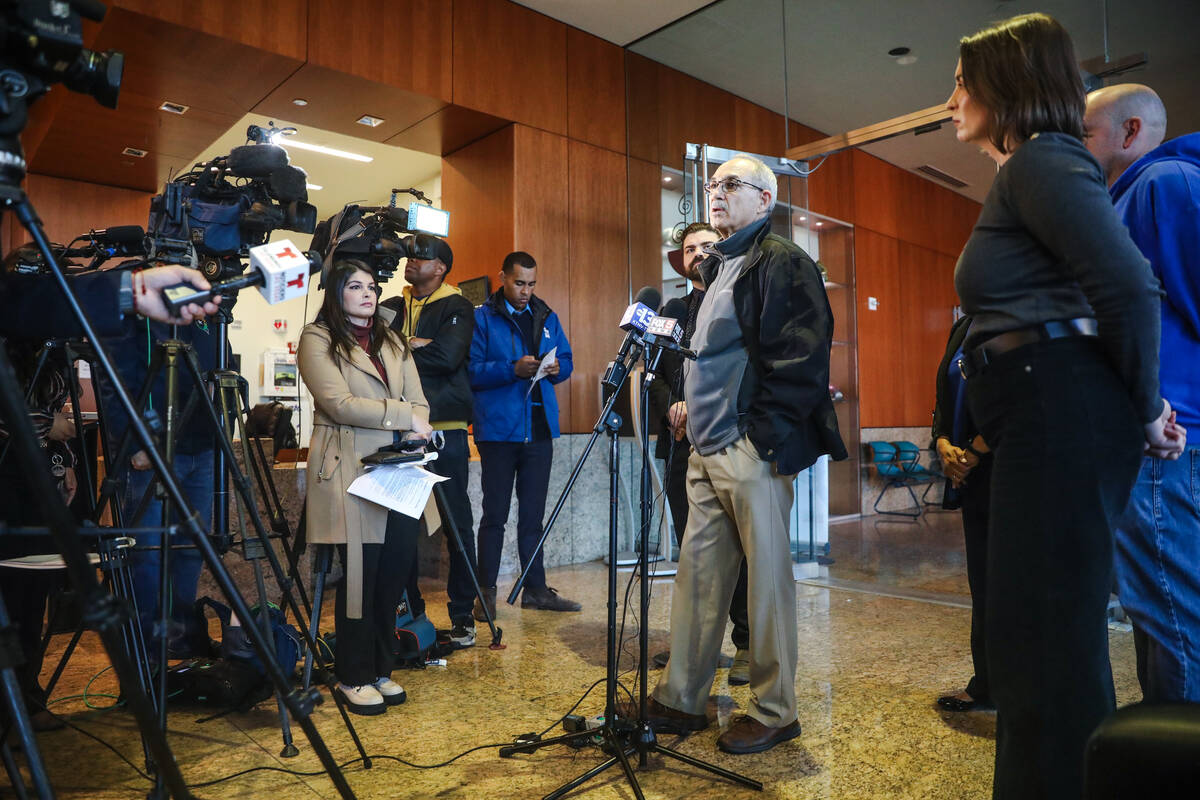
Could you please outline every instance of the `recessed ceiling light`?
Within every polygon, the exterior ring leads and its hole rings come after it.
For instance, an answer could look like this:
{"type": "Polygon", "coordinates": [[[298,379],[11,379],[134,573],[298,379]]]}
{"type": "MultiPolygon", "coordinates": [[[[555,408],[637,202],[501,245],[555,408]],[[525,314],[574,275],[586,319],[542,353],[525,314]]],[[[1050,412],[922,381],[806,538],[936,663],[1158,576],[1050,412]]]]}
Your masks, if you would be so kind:
{"type": "Polygon", "coordinates": [[[183,115],[189,110],[189,106],[169,101],[165,101],[159,106],[159,110],[178,115],[183,115]]]}
{"type": "Polygon", "coordinates": [[[144,158],[148,153],[148,151],[132,147],[126,147],[122,152],[123,155],[139,158],[144,158]]]}
{"type": "Polygon", "coordinates": [[[374,128],[382,124],[386,120],[369,115],[364,115],[356,120],[357,123],[366,126],[374,128]]]}
{"type": "Polygon", "coordinates": [[[308,101],[303,98],[294,98],[291,102],[297,106],[303,107],[308,105],[308,101]]]}
{"type": "Polygon", "coordinates": [[[807,221],[807,217],[805,216],[800,216],[798,219],[798,221],[803,222],[807,221]]]}
{"type": "Polygon", "coordinates": [[[664,183],[669,183],[672,181],[672,177],[668,175],[663,178],[664,183]]]}
{"type": "Polygon", "coordinates": [[[323,189],[323,186],[310,183],[306,183],[306,189],[310,191],[318,191],[323,189]]]}
{"type": "Polygon", "coordinates": [[[818,221],[814,223],[817,226],[822,226],[824,222],[818,221]]]}
{"type": "Polygon", "coordinates": [[[367,163],[374,161],[372,157],[300,141],[293,136],[283,137],[276,136],[271,138],[273,143],[281,146],[285,149],[295,148],[351,160],[367,163]]]}

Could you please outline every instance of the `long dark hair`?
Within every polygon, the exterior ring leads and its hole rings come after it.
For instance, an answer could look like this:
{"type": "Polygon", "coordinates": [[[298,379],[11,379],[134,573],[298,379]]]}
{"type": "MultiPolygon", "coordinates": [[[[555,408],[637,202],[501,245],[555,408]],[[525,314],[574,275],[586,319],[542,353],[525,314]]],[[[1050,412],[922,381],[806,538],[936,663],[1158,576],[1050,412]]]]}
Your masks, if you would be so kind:
{"type": "MultiPolygon", "coordinates": [[[[340,356],[348,362],[354,349],[358,344],[351,329],[351,324],[345,313],[342,303],[343,289],[353,274],[358,271],[366,272],[377,280],[375,273],[366,263],[356,259],[340,259],[334,263],[325,279],[325,293],[322,305],[315,321],[325,325],[330,332],[330,356],[336,358],[340,356]]],[[[376,314],[372,317],[369,355],[377,357],[385,344],[404,352],[407,346],[403,340],[391,331],[378,313],[378,304],[376,314]]]]}
{"type": "Polygon", "coordinates": [[[1082,140],[1084,135],[1083,117],[1086,105],[1086,96],[1070,36],[1060,23],[1046,14],[1032,13],[1017,16],[959,40],[964,84],[969,95],[988,110],[989,140],[1002,155],[1040,132],[1061,132],[1082,140]]]}

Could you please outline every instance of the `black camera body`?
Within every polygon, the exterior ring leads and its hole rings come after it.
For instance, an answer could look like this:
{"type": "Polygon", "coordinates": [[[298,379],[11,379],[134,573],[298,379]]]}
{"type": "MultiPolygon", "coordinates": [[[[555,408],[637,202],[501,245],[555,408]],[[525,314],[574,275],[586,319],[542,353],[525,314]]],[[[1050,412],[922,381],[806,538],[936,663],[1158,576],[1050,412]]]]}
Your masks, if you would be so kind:
{"type": "MultiPolygon", "coordinates": [[[[448,215],[429,206],[415,203],[408,210],[396,206],[397,194],[407,193],[427,203],[427,198],[417,189],[393,189],[389,206],[364,206],[349,204],[342,211],[317,225],[310,247],[322,255],[324,263],[322,278],[337,257],[358,259],[369,265],[380,284],[393,276],[402,258],[435,259],[438,253],[438,238],[412,222],[410,210],[440,214],[448,221],[448,215]]],[[[448,224],[439,233],[444,234],[448,224]]]]}
{"type": "Polygon", "coordinates": [[[316,208],[308,202],[305,171],[290,165],[286,151],[273,144],[254,144],[237,147],[229,154],[202,163],[165,185],[163,192],[152,199],[148,230],[150,242],[148,260],[164,263],[179,263],[201,270],[210,281],[234,277],[243,271],[242,259],[252,247],[266,243],[273,230],[282,229],[311,234],[316,226],[316,208]]]}
{"type": "Polygon", "coordinates": [[[103,106],[116,108],[124,61],[124,55],[113,50],[100,55],[83,47],[81,15],[98,22],[104,18],[105,8],[101,3],[90,0],[0,0],[0,179],[15,186],[23,179],[26,167],[19,136],[26,125],[29,105],[56,83],[63,83],[69,90],[91,95],[103,106]]]}

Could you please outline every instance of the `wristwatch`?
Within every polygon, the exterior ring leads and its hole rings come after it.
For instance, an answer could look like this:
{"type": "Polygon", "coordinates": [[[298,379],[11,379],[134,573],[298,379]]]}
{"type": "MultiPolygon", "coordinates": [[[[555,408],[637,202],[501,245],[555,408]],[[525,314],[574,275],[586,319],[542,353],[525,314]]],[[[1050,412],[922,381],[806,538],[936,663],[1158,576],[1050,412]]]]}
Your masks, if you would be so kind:
{"type": "Polygon", "coordinates": [[[975,449],[972,444],[969,442],[962,448],[967,452],[974,454],[977,458],[982,459],[985,454],[975,449]]]}

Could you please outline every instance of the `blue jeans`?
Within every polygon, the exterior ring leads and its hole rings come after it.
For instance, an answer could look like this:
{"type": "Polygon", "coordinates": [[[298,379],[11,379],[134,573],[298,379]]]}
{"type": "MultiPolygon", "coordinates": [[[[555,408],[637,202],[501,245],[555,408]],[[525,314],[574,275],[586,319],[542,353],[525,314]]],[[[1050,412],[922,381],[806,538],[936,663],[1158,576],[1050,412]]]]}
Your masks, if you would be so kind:
{"type": "MultiPolygon", "coordinates": [[[[171,594],[168,610],[169,627],[168,636],[173,639],[192,632],[197,623],[193,612],[203,560],[197,549],[171,549],[170,558],[170,574],[171,594]]],[[[150,643],[159,616],[158,595],[160,575],[160,534],[147,533],[137,536],[137,546],[154,548],[134,550],[129,558],[135,598],[143,631],[150,643]]],[[[192,454],[176,453],[173,467],[184,495],[199,514],[201,529],[210,532],[214,488],[212,472],[212,450],[192,454]]],[[[155,473],[151,470],[130,470],[127,475],[125,512],[128,518],[134,514],[155,473]]],[[[126,519],[126,526],[147,527],[161,525],[161,502],[151,494],[144,515],[138,520],[126,519]]],[[[176,544],[191,543],[184,531],[175,536],[176,544]]]]}
{"type": "Polygon", "coordinates": [[[1177,462],[1145,457],[1130,502],[1116,528],[1116,570],[1120,601],[1135,626],[1139,679],[1146,702],[1200,702],[1200,448],[1188,448],[1177,462]]]}

